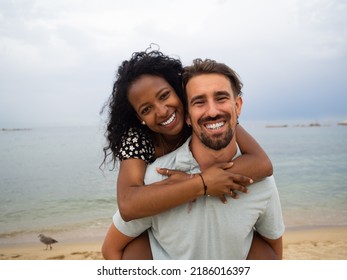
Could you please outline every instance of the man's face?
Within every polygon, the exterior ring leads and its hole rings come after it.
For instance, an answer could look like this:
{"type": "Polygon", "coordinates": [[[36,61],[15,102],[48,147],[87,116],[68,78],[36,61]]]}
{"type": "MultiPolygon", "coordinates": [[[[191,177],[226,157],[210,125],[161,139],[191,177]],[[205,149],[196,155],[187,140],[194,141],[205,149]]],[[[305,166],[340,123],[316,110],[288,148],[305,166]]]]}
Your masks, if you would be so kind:
{"type": "Polygon", "coordinates": [[[188,108],[187,123],[192,126],[193,132],[201,141],[206,146],[214,150],[220,150],[226,147],[233,138],[238,116],[240,114],[242,105],[242,98],[238,96],[235,100],[230,82],[224,75],[218,74],[203,74],[192,78],[187,84],[186,88],[188,104],[188,108]]]}

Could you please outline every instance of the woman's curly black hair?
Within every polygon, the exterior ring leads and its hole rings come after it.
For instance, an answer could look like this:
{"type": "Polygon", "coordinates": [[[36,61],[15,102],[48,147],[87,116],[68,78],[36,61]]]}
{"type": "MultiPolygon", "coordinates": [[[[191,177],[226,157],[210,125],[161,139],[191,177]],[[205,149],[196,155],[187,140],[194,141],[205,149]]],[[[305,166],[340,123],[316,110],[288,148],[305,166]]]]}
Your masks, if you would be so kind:
{"type": "Polygon", "coordinates": [[[108,108],[107,130],[105,133],[107,140],[107,145],[103,148],[104,152],[104,157],[103,164],[105,164],[108,157],[110,157],[110,161],[115,163],[121,144],[122,136],[131,128],[136,128],[146,134],[150,137],[150,131],[146,126],[142,125],[136,115],[135,111],[128,100],[128,91],[131,85],[144,74],[159,76],[165,79],[173,88],[182,102],[183,98],[182,79],[181,77],[183,68],[181,61],[170,57],[157,50],[145,50],[147,51],[133,53],[131,59],[123,61],[119,67],[116,76],[116,80],[114,83],[112,93],[108,101],[104,106],[101,112],[108,108]]]}

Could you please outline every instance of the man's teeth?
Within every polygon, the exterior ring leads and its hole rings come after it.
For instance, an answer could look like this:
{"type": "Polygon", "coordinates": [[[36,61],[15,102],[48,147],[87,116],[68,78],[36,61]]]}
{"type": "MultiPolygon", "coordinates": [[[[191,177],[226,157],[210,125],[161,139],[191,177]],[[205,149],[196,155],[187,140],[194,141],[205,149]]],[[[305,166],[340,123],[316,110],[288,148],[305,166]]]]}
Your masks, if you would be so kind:
{"type": "Polygon", "coordinates": [[[207,124],[206,127],[208,129],[217,129],[223,126],[224,124],[224,122],[217,122],[219,123],[207,124]]]}
{"type": "Polygon", "coordinates": [[[161,123],[161,125],[166,126],[170,124],[174,121],[175,117],[175,113],[173,114],[172,115],[167,121],[161,123]]]}

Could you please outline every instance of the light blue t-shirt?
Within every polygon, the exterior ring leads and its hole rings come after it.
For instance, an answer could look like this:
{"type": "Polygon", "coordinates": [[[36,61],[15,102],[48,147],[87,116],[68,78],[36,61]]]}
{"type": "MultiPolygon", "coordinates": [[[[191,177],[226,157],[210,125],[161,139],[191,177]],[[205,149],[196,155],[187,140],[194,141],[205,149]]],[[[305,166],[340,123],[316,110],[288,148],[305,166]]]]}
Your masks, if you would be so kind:
{"type": "MultiPolygon", "coordinates": [[[[114,216],[114,224],[124,235],[136,237],[149,228],[149,234],[152,252],[154,259],[246,259],[252,242],[254,228],[262,235],[270,239],[276,239],[282,236],[284,232],[284,225],[278,191],[273,176],[248,186],[249,194],[239,193],[240,198],[236,200],[229,198],[226,204],[222,203],[218,197],[206,196],[199,197],[196,201],[184,204],[154,216],[133,220],[129,222],[123,221],[118,211],[114,216]]],[[[145,181],[146,185],[162,180],[166,177],[157,173],[156,167],[181,170],[190,173],[199,173],[200,169],[189,148],[190,138],[179,148],[173,152],[157,159],[154,163],[147,167],[145,181]]],[[[239,150],[236,156],[240,155],[239,150]]]]}

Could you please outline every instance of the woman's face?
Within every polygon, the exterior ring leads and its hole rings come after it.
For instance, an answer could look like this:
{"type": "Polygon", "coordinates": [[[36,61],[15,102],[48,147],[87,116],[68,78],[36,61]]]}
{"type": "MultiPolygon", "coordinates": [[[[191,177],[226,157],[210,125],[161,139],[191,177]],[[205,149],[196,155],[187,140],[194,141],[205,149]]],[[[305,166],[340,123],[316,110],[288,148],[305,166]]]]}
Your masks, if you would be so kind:
{"type": "Polygon", "coordinates": [[[128,94],[128,100],[135,110],[140,121],[144,121],[150,130],[165,135],[178,135],[182,130],[184,123],[184,111],[182,103],[174,90],[166,80],[157,76],[147,75],[143,75],[130,86],[128,94]]]}

